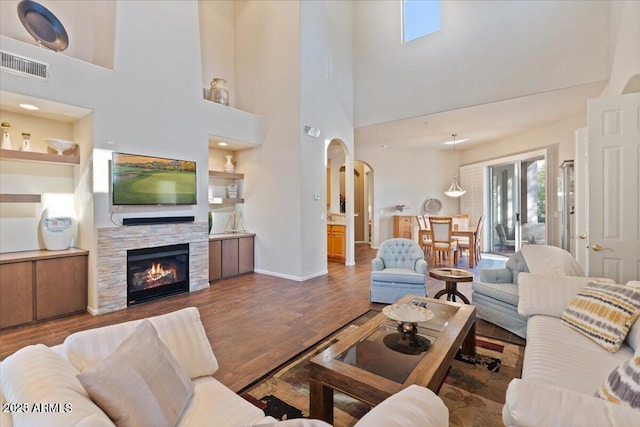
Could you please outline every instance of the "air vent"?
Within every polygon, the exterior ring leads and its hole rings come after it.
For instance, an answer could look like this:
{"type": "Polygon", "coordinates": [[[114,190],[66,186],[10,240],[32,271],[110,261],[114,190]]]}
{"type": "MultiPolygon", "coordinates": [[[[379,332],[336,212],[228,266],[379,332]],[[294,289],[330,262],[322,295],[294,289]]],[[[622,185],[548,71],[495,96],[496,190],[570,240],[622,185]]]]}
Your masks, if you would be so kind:
{"type": "Polygon", "coordinates": [[[48,64],[36,61],[35,60],[20,56],[3,51],[1,51],[1,67],[2,69],[16,74],[44,79],[48,79],[48,64]]]}

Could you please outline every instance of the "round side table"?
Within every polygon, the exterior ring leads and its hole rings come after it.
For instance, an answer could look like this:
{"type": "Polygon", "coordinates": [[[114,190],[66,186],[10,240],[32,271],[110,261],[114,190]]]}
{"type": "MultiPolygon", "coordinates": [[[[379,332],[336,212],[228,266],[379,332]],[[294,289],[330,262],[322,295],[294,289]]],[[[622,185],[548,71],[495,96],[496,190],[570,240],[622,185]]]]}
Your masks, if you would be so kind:
{"type": "Polygon", "coordinates": [[[469,300],[460,292],[457,289],[457,282],[469,282],[473,281],[473,274],[465,270],[452,268],[437,268],[429,271],[429,275],[434,278],[445,281],[446,285],[446,288],[436,293],[434,298],[438,299],[446,294],[448,301],[456,302],[456,296],[460,297],[464,303],[469,304],[469,300]]]}

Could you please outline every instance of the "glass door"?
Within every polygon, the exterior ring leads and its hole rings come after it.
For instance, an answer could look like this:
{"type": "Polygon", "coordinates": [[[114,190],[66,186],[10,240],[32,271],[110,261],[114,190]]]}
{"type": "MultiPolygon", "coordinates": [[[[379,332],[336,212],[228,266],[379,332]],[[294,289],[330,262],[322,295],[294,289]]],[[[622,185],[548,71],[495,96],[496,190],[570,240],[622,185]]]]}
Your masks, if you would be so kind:
{"type": "Polygon", "coordinates": [[[493,165],[489,167],[489,174],[491,186],[490,201],[490,215],[491,233],[490,244],[493,252],[508,255],[520,249],[522,245],[531,244],[546,244],[546,187],[545,160],[544,156],[493,165]]]}

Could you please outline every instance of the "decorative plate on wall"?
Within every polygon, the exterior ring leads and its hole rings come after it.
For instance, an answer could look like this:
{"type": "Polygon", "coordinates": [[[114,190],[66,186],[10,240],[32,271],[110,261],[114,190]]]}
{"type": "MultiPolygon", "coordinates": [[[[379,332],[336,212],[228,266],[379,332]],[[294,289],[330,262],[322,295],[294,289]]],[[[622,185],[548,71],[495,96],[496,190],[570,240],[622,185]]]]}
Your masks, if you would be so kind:
{"type": "Polygon", "coordinates": [[[42,5],[32,0],[23,0],[17,5],[17,10],[20,20],[26,29],[37,42],[43,46],[55,51],[64,51],[68,46],[69,41],[65,28],[55,15],[42,5]]]}
{"type": "Polygon", "coordinates": [[[438,199],[434,198],[430,198],[425,201],[424,205],[424,209],[427,214],[434,215],[439,213],[442,207],[442,202],[438,199]]]}

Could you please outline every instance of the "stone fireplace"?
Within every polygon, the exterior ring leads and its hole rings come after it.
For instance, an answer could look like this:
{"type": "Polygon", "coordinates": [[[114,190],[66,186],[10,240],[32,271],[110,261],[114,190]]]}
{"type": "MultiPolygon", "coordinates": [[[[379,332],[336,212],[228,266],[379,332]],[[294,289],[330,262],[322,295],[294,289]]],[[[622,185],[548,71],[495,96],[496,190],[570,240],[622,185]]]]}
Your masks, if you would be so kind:
{"type": "Polygon", "coordinates": [[[167,296],[182,293],[189,292],[189,244],[183,244],[127,250],[127,305],[132,305],[167,296]]]}
{"type": "MultiPolygon", "coordinates": [[[[180,291],[185,290],[191,292],[209,287],[208,254],[208,225],[204,223],[194,222],[190,223],[179,223],[127,226],[102,228],[98,229],[96,293],[97,297],[96,315],[123,309],[129,305],[128,296],[128,276],[127,265],[128,255],[133,254],[134,257],[145,256],[145,251],[153,248],[182,246],[188,253],[185,279],[181,285],[180,291]]],[[[142,276],[138,269],[137,274],[139,283],[142,276]]],[[[151,294],[156,293],[152,290],[158,286],[151,286],[151,294]]],[[[152,275],[163,274],[151,271],[152,275]]],[[[175,289],[170,289],[169,293],[174,293],[175,289]]],[[[143,295],[143,299],[147,301],[147,296],[143,295]]],[[[169,277],[162,280],[168,281],[169,277]]]]}

